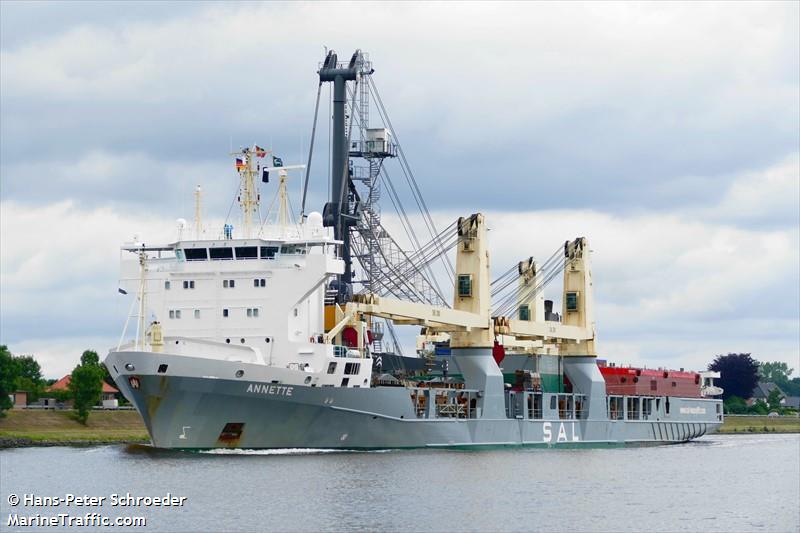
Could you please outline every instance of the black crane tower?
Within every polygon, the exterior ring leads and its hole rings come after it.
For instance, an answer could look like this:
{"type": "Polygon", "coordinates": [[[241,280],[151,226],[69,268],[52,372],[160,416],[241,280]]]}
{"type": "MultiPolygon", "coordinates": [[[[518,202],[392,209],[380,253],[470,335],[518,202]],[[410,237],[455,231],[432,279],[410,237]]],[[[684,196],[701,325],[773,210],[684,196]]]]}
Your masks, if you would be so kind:
{"type": "Polygon", "coordinates": [[[351,212],[350,193],[352,186],[348,156],[348,132],[346,126],[346,117],[347,81],[358,82],[361,77],[372,73],[372,69],[364,70],[364,63],[360,49],[355,51],[348,64],[338,62],[337,54],[330,50],[318,72],[320,83],[327,82],[333,83],[333,106],[331,152],[330,198],[324,208],[323,221],[325,226],[334,228],[335,239],[343,241],[341,255],[346,267],[337,288],[338,293],[337,300],[343,302],[349,300],[352,293],[352,265],[350,229],[357,221],[357,214],[351,212]]]}

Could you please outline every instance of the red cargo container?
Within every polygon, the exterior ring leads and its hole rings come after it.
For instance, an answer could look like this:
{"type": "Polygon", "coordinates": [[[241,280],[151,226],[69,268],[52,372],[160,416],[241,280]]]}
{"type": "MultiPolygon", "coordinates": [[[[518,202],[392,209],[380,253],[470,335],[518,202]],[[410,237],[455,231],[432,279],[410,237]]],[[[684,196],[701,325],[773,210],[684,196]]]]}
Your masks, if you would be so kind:
{"type": "Polygon", "coordinates": [[[655,370],[621,367],[598,366],[606,382],[607,394],[614,395],[659,396],[667,396],[693,398],[700,397],[701,379],[698,373],[669,370],[655,370]]]}

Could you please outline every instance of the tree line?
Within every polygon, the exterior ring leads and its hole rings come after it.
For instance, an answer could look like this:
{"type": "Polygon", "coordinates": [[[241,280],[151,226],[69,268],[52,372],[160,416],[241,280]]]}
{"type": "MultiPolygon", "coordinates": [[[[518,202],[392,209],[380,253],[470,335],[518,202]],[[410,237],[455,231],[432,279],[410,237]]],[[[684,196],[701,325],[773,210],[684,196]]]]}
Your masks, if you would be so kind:
{"type": "MultiPolygon", "coordinates": [[[[25,391],[30,402],[36,402],[44,395],[47,388],[57,380],[43,380],[40,365],[32,355],[14,356],[5,345],[0,345],[0,416],[4,416],[4,412],[13,406],[10,395],[17,391],[25,391]]],[[[101,401],[103,380],[110,379],[107,369],[100,361],[97,353],[92,350],[85,350],[81,356],[80,362],[72,372],[68,390],[47,392],[46,394],[60,401],[72,400],[77,420],[85,425],[93,406],[101,401]]]]}
{"type": "Polygon", "coordinates": [[[718,383],[724,390],[722,397],[726,413],[735,414],[755,414],[764,415],[774,411],[782,414],[794,411],[788,408],[784,408],[780,403],[784,396],[800,396],[800,377],[790,378],[795,369],[789,368],[785,362],[760,362],[754,359],[750,353],[730,353],[726,355],[717,355],[707,369],[721,373],[718,383]],[[767,399],[759,399],[748,406],[747,400],[751,398],[759,382],[766,383],[774,383],[779,388],[770,390],[767,399]]]}

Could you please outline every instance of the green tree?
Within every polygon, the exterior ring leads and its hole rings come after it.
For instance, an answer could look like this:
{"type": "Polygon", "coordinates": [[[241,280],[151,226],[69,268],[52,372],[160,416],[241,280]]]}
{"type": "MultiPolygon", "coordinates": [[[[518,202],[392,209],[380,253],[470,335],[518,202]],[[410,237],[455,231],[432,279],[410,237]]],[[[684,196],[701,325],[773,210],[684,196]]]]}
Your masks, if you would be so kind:
{"type": "Polygon", "coordinates": [[[767,415],[770,410],[768,405],[762,400],[757,400],[753,405],[748,408],[747,412],[748,414],[763,415],[767,415]]]}
{"type": "Polygon", "coordinates": [[[28,400],[31,402],[36,402],[43,392],[45,387],[45,383],[42,377],[41,369],[39,364],[32,355],[26,355],[15,357],[17,372],[17,376],[15,380],[15,389],[28,392],[28,400]]]}
{"type": "Polygon", "coordinates": [[[11,408],[13,404],[9,396],[14,392],[15,381],[18,374],[16,360],[9,351],[6,345],[0,345],[0,416],[4,416],[4,411],[11,408]]]}
{"type": "Polygon", "coordinates": [[[724,401],[725,412],[731,414],[746,414],[748,407],[744,399],[737,396],[731,396],[724,401]]]}
{"type": "Polygon", "coordinates": [[[104,371],[99,362],[99,358],[96,352],[89,350],[85,350],[81,357],[81,363],[73,370],[69,387],[71,393],[74,400],[74,406],[77,412],[77,418],[81,423],[86,424],[91,408],[100,401],[102,394],[102,387],[104,371]]]}
{"type": "Polygon", "coordinates": [[[783,395],[780,390],[781,389],[777,388],[772,389],[769,394],[767,399],[767,403],[772,410],[782,408],[780,402],[783,397],[783,395]]]}
{"type": "Polygon", "coordinates": [[[800,396],[800,377],[796,377],[784,383],[779,383],[780,388],[789,396],[800,396]]]}
{"type": "Polygon", "coordinates": [[[759,376],[761,377],[761,381],[777,383],[788,382],[794,369],[788,367],[788,363],[775,361],[776,362],[765,362],[760,364],[759,369],[759,376]]]}
{"type": "Polygon", "coordinates": [[[754,360],[749,353],[744,353],[736,354],[730,353],[726,355],[717,355],[714,360],[709,366],[709,370],[721,372],[718,385],[724,389],[723,396],[723,400],[733,396],[737,396],[741,398],[750,398],[758,382],[758,373],[759,365],[758,361],[754,360]]]}

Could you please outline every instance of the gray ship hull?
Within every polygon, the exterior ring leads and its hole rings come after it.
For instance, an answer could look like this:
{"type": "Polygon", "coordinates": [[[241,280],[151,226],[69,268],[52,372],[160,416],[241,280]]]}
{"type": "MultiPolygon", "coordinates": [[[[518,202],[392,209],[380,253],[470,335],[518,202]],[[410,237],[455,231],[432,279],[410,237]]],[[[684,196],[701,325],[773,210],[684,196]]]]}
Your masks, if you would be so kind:
{"type": "MultiPolygon", "coordinates": [[[[509,417],[508,408],[502,416],[467,418],[420,417],[406,387],[348,388],[274,384],[269,382],[149,373],[123,372],[113,376],[121,391],[139,409],[155,447],[191,449],[232,448],[285,448],[374,449],[437,447],[558,446],[602,446],[647,445],[683,442],[716,430],[722,423],[722,416],[717,414],[717,400],[673,398],[671,413],[655,412],[640,420],[612,420],[596,417],[597,409],[588,409],[586,418],[565,419],[546,408],[535,420],[527,410],[509,417]]],[[[113,363],[120,354],[111,353],[109,360],[113,363]]],[[[139,360],[153,355],[140,353],[139,360]]]]}

